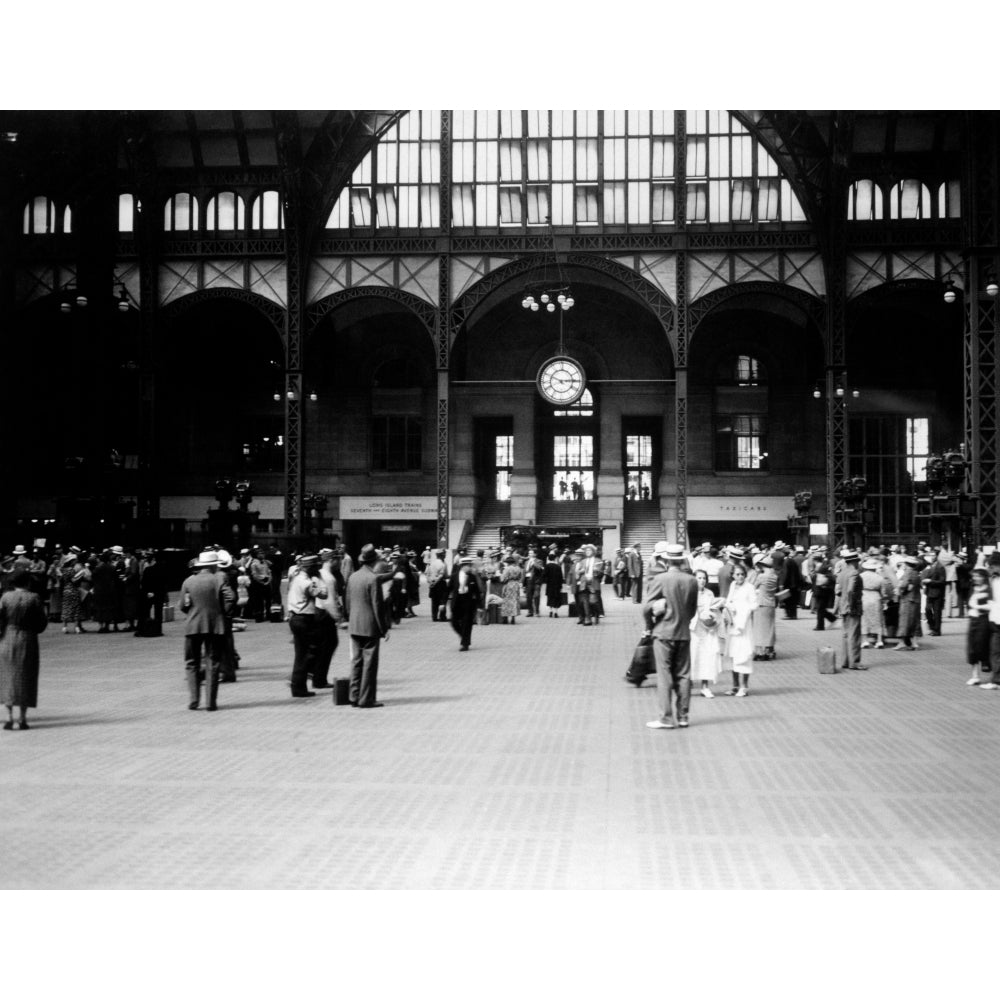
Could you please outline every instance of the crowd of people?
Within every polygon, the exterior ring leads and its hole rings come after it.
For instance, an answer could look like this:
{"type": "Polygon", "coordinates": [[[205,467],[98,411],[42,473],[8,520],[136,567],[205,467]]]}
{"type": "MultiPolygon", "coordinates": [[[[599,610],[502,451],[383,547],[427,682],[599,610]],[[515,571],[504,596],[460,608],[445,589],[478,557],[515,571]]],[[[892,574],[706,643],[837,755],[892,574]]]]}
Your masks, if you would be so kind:
{"type": "MultiPolygon", "coordinates": [[[[655,656],[661,712],[651,728],[687,727],[692,686],[707,699],[722,676],[732,677],[725,693],[747,698],[755,662],[776,658],[776,612],[792,620],[802,611],[814,615],[818,631],[840,622],[842,668],[863,670],[862,650],[869,648],[919,649],[918,636],[940,634],[942,617],[968,617],[969,685],[1000,690],[1000,553],[987,549],[954,552],[926,545],[910,554],[902,545],[830,552],[826,546],[700,546],[693,551],[660,541],[647,562],[637,543],[603,560],[594,545],[480,549],[474,554],[459,548],[449,560],[444,549],[364,546],[355,562],[341,544],[285,558],[277,547],[248,546],[235,555],[213,544],[191,560],[176,609],[184,616],[184,655],[189,709],[199,709],[204,685],[206,709],[217,710],[219,684],[236,682],[240,660],[234,636],[250,622],[287,622],[295,652],[289,682],[292,698],[306,698],[331,685],[329,670],[343,629],[350,637],[349,703],[359,708],[376,707],[380,644],[403,620],[416,617],[425,579],[432,622],[451,622],[462,652],[470,650],[474,625],[516,624],[520,616],[541,617],[542,597],[550,619],[565,606],[581,627],[597,626],[605,615],[603,585],[610,585],[617,599],[638,603],[655,656]]],[[[165,571],[154,550],[116,546],[90,551],[56,545],[49,553],[19,545],[0,561],[0,693],[10,715],[4,729],[28,728],[26,709],[36,707],[39,663],[37,635],[51,622],[61,623],[64,633],[85,633],[84,622],[94,621],[97,631],[160,636],[168,595],[165,571]]]]}

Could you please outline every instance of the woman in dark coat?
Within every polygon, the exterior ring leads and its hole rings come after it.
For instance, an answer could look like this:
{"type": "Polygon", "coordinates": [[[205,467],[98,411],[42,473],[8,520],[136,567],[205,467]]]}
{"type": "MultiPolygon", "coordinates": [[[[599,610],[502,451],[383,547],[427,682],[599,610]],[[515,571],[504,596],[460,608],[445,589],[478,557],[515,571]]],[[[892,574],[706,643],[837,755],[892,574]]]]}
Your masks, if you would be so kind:
{"type": "Polygon", "coordinates": [[[108,633],[113,625],[114,632],[118,631],[117,624],[120,581],[116,570],[110,559],[109,553],[105,552],[97,561],[91,572],[91,577],[93,608],[93,616],[100,626],[99,632],[108,633]]]}
{"type": "Polygon", "coordinates": [[[563,571],[554,553],[549,553],[544,570],[544,579],[546,591],[546,601],[550,617],[558,617],[558,610],[562,604],[563,571]]]}
{"type": "Polygon", "coordinates": [[[31,580],[27,573],[16,571],[11,578],[13,589],[0,596],[0,699],[7,708],[9,717],[3,728],[7,730],[14,730],[13,706],[17,706],[19,710],[18,730],[29,729],[26,717],[28,708],[36,708],[40,662],[38,636],[47,626],[47,618],[40,598],[31,589],[31,580]]]}

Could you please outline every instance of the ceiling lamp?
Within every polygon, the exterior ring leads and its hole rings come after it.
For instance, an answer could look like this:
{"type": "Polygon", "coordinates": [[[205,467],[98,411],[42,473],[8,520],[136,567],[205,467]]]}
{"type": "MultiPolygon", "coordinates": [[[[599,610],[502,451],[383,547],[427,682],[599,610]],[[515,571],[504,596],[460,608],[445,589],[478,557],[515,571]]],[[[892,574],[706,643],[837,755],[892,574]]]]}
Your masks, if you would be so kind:
{"type": "Polygon", "coordinates": [[[954,303],[957,296],[956,287],[950,278],[946,283],[943,295],[943,299],[945,303],[950,304],[954,303]]]}
{"type": "Polygon", "coordinates": [[[1000,284],[998,284],[997,277],[995,274],[991,273],[988,277],[986,288],[987,295],[994,299],[1000,292],[1000,284]]]}

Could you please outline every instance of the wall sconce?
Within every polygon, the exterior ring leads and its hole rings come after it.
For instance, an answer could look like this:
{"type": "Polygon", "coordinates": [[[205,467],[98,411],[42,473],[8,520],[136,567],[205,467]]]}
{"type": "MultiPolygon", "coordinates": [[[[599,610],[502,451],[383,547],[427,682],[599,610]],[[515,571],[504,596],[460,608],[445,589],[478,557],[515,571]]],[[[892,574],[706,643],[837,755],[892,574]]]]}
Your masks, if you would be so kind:
{"type": "Polygon", "coordinates": [[[297,393],[293,390],[289,389],[286,393],[287,400],[292,401],[297,399],[297,393]]]}

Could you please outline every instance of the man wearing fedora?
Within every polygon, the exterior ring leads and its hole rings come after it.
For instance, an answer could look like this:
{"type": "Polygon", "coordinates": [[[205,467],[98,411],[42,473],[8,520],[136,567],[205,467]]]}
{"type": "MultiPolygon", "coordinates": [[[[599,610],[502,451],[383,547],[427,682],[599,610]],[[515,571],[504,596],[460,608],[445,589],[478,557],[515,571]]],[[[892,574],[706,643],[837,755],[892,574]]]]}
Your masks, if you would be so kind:
{"type": "Polygon", "coordinates": [[[189,709],[196,710],[199,706],[202,677],[206,680],[207,711],[215,711],[217,707],[217,695],[225,632],[225,617],[227,610],[235,604],[236,596],[224,575],[217,572],[219,560],[216,552],[210,550],[201,552],[193,567],[194,572],[182,584],[179,601],[181,610],[186,614],[185,635],[185,661],[189,695],[189,709]],[[207,657],[207,669],[202,668],[207,657]]]}
{"type": "Polygon", "coordinates": [[[375,570],[379,554],[371,543],[364,545],[359,555],[359,564],[348,580],[345,596],[345,608],[348,618],[351,641],[351,672],[349,698],[351,705],[360,708],[382,707],[382,703],[376,700],[380,645],[382,637],[388,634],[390,620],[382,583],[392,578],[392,568],[380,573],[375,570]]]}
{"type": "Polygon", "coordinates": [[[642,608],[647,634],[654,637],[653,649],[657,672],[657,697],[660,717],[645,724],[652,729],[687,728],[691,693],[690,666],[690,624],[697,612],[698,590],[694,576],[681,568],[687,558],[683,545],[674,543],[663,546],[662,557],[667,568],[652,578],[642,608]]]}
{"type": "Polygon", "coordinates": [[[582,546],[582,555],[574,567],[574,585],[578,614],[578,624],[588,626],[598,624],[600,613],[600,593],[604,570],[602,561],[596,557],[596,547],[592,544],[588,543],[582,546]]]}
{"type": "Polygon", "coordinates": [[[861,638],[862,594],[863,588],[859,570],[860,552],[850,548],[841,550],[840,557],[843,565],[836,579],[835,592],[835,610],[842,618],[842,648],[844,669],[868,670],[861,662],[861,638]]]}

